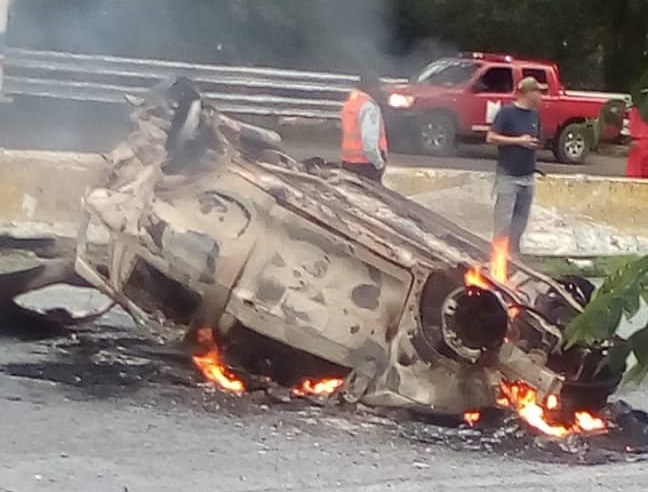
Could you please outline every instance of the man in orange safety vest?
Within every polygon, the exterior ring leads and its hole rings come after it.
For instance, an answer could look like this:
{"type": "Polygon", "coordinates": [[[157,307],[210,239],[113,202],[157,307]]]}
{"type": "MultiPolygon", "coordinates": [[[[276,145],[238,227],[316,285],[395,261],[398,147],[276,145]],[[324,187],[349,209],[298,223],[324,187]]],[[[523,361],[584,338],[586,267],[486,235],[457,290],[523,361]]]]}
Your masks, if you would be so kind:
{"type": "Polygon", "coordinates": [[[376,94],[380,87],[380,80],[372,75],[363,75],[358,86],[351,91],[342,109],[342,152],[341,158],[343,168],[362,176],[380,183],[385,170],[388,148],[384,122],[380,108],[372,94],[376,94]]]}

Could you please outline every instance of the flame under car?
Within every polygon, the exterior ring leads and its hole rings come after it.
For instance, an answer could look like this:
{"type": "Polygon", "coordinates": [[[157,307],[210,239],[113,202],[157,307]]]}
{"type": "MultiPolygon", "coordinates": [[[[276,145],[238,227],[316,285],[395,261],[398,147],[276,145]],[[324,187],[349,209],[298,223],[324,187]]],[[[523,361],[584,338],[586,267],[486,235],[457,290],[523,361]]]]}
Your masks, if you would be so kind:
{"type": "MultiPolygon", "coordinates": [[[[566,286],[515,261],[499,258],[491,270],[491,244],[394,192],[317,159],[299,163],[281,151],[277,134],[229,119],[202,101],[199,130],[189,153],[170,159],[166,142],[178,112],[172,109],[178,104],[169,91],[154,103],[143,103],[135,112],[133,133],[110,157],[114,169],[107,183],[88,192],[83,201],[86,219],[80,235],[75,268],[79,275],[118,303],[141,324],[160,312],[168,322],[189,327],[190,334],[209,328],[222,351],[250,371],[264,372],[261,361],[282,366],[297,381],[319,376],[337,381],[331,386],[351,400],[379,406],[419,407],[446,414],[458,415],[498,405],[503,385],[521,383],[533,389],[540,404],[559,398],[562,412],[597,411],[619,384],[620,376],[596,372],[605,350],[597,347],[580,347],[562,352],[564,324],[584,307],[566,286]],[[99,224],[111,234],[108,265],[97,264],[87,253],[87,225],[99,224]]],[[[272,376],[282,379],[275,367],[272,376]]],[[[303,392],[316,384],[301,386],[303,392]]]]}

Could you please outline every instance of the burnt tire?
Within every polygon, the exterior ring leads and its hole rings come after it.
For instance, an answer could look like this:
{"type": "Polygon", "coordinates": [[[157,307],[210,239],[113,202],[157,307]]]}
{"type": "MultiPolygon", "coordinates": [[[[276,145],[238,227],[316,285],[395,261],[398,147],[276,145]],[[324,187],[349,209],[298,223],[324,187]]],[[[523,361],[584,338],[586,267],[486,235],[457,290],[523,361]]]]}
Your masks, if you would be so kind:
{"type": "Polygon", "coordinates": [[[574,123],[564,127],[560,132],[558,136],[553,143],[553,152],[555,157],[558,162],[568,164],[583,164],[585,161],[590,151],[590,139],[583,124],[574,123]]]}
{"type": "Polygon", "coordinates": [[[457,131],[455,122],[451,116],[445,113],[438,112],[426,115],[421,118],[418,128],[417,138],[419,151],[424,155],[437,156],[446,156],[451,154],[454,150],[456,146],[456,133],[457,131]]]}
{"type": "Polygon", "coordinates": [[[474,287],[465,287],[465,270],[461,267],[431,272],[424,285],[419,305],[420,324],[411,339],[417,353],[425,362],[432,363],[438,359],[439,355],[464,363],[474,363],[479,360],[486,365],[498,351],[507,333],[508,315],[501,301],[493,292],[474,287]],[[454,333],[449,337],[455,342],[451,342],[447,336],[448,331],[454,333]]]}

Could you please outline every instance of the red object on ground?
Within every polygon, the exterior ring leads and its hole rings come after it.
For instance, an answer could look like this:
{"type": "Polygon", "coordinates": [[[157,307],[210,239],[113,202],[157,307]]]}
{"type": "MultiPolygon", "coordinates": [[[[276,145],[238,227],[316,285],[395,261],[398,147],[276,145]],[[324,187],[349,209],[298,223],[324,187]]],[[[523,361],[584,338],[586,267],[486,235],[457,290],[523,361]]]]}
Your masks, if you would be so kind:
{"type": "Polygon", "coordinates": [[[632,178],[648,178],[648,123],[641,118],[638,108],[634,107],[630,113],[629,124],[630,134],[633,140],[631,149],[629,153],[627,165],[627,177],[632,178]]]}

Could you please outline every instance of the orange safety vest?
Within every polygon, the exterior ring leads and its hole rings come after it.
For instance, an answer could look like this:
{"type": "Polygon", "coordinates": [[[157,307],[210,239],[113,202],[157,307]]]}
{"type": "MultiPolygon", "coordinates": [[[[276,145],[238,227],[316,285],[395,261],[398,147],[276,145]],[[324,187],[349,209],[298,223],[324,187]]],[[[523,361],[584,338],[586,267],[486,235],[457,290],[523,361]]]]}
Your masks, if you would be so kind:
{"type": "MultiPolygon", "coordinates": [[[[341,157],[343,162],[360,164],[369,162],[368,158],[365,154],[362,143],[361,128],[359,118],[361,109],[365,103],[370,102],[376,103],[371,96],[364,92],[357,90],[353,90],[344,104],[342,111],[342,155],[341,157]]],[[[386,134],[384,125],[384,121],[381,120],[381,131],[379,143],[379,148],[382,152],[384,157],[386,157],[388,149],[386,134]]]]}

